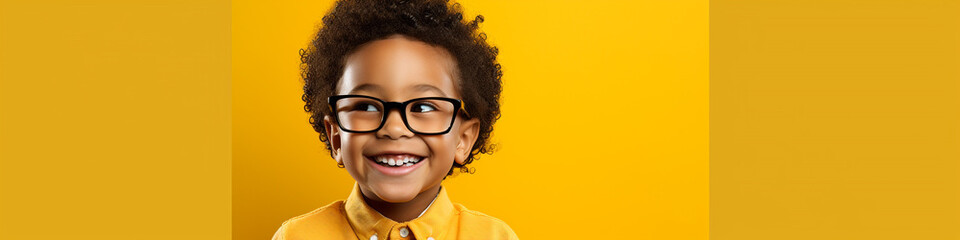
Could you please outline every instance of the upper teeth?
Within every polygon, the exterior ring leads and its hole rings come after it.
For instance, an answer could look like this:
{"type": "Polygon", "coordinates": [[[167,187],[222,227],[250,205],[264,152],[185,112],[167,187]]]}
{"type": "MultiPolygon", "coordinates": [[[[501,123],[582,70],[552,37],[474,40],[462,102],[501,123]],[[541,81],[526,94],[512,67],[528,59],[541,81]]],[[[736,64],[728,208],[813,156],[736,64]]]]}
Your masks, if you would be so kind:
{"type": "Polygon", "coordinates": [[[421,160],[421,158],[415,156],[407,155],[395,156],[397,155],[382,155],[374,157],[376,161],[382,163],[392,166],[411,166],[415,164],[421,160]]]}

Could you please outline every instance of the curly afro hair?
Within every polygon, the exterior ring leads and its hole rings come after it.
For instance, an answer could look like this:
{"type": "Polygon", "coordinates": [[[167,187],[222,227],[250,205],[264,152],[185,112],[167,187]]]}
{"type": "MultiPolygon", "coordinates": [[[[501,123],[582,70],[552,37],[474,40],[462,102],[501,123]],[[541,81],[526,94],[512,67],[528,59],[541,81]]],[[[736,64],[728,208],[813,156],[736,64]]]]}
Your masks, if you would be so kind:
{"type": "Polygon", "coordinates": [[[497,61],[498,49],[486,43],[486,35],[479,31],[479,24],[485,20],[481,14],[469,22],[464,20],[462,9],[458,3],[451,4],[446,0],[342,0],[337,2],[334,8],[322,18],[322,25],[307,49],[301,49],[301,76],[304,81],[304,93],[301,98],[305,103],[304,110],[311,114],[309,122],[320,135],[320,140],[325,143],[327,151],[332,152],[322,120],[331,114],[325,99],[335,94],[335,88],[343,73],[346,58],[359,47],[367,43],[398,34],[446,49],[455,59],[460,75],[458,83],[462,99],[472,118],[478,118],[480,128],[478,138],[464,164],[455,163],[447,175],[452,175],[455,169],[472,174],[473,170],[465,165],[475,161],[479,154],[491,154],[494,148],[489,140],[495,121],[500,117],[501,66],[497,61]]]}

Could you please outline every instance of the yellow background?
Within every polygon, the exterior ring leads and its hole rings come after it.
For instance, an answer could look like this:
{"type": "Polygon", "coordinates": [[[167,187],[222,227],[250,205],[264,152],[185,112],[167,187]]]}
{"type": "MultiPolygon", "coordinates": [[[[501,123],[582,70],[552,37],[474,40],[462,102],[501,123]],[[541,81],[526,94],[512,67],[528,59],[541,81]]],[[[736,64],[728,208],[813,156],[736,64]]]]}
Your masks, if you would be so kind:
{"type": "Polygon", "coordinates": [[[230,42],[229,1],[142,2],[93,0],[73,2],[0,1],[0,239],[181,239],[187,237],[201,239],[228,238],[231,229],[230,154],[230,42]]]}
{"type": "MultiPolygon", "coordinates": [[[[193,1],[4,1],[0,1],[0,239],[264,239],[285,219],[346,196],[352,180],[331,162],[306,122],[299,98],[296,51],[305,45],[329,3],[193,1]]],[[[955,1],[717,1],[710,1],[709,237],[713,239],[960,239],[960,51],[960,5],[955,1]]],[[[629,3],[566,1],[503,3],[465,0],[466,10],[488,16],[483,28],[501,51],[505,70],[504,115],[494,136],[502,150],[475,163],[477,174],[457,176],[447,181],[453,200],[508,221],[524,239],[593,237],[598,238],[707,239],[707,2],[656,1],[629,3]],[[615,131],[591,125],[598,122],[617,127],[615,131]]]]}
{"type": "MultiPolygon", "coordinates": [[[[494,141],[501,149],[474,162],[476,173],[459,175],[444,181],[452,200],[506,221],[522,239],[634,238],[705,239],[708,234],[708,82],[707,1],[624,1],[587,5],[580,1],[460,1],[470,16],[480,13],[487,19],[481,27],[500,50],[504,84],[502,117],[495,126],[494,141]]],[[[332,5],[332,1],[234,1],[233,6],[233,147],[234,237],[238,239],[262,239],[270,237],[282,221],[347,196],[354,182],[344,170],[338,169],[307,122],[308,115],[302,111],[298,49],[306,47],[321,18],[332,5]]]]}
{"type": "Polygon", "coordinates": [[[809,239],[960,239],[960,13],[960,2],[934,0],[912,1],[779,1],[711,1],[710,144],[711,238],[716,240],[809,239]]]}

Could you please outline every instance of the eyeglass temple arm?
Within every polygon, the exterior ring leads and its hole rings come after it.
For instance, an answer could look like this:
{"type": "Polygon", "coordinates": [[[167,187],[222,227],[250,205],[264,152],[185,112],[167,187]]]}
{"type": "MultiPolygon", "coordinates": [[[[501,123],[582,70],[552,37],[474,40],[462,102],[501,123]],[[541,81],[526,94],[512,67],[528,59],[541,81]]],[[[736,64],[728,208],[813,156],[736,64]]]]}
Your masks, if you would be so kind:
{"type": "Polygon", "coordinates": [[[465,104],[461,103],[460,106],[460,111],[465,114],[468,118],[472,118],[467,110],[466,111],[465,104]]]}

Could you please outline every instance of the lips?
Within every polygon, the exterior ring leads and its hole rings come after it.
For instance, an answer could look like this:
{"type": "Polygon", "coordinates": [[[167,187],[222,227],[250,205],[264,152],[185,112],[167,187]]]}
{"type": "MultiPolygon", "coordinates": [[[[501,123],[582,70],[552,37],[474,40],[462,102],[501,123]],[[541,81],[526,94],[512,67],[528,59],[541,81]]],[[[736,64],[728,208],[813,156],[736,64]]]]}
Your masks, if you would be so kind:
{"type": "Polygon", "coordinates": [[[416,163],[422,160],[423,158],[418,156],[405,154],[399,155],[381,155],[375,156],[370,159],[374,160],[377,164],[384,165],[391,167],[407,166],[411,166],[416,163]]]}
{"type": "Polygon", "coordinates": [[[424,159],[424,157],[418,155],[407,153],[382,153],[380,154],[365,156],[368,159],[379,165],[389,167],[395,167],[412,166],[418,163],[424,159]]]}
{"type": "Polygon", "coordinates": [[[429,160],[426,157],[418,155],[407,153],[389,152],[391,153],[381,153],[373,155],[365,155],[368,161],[369,166],[370,166],[378,172],[384,175],[389,176],[400,177],[405,176],[413,172],[429,160]]]}

